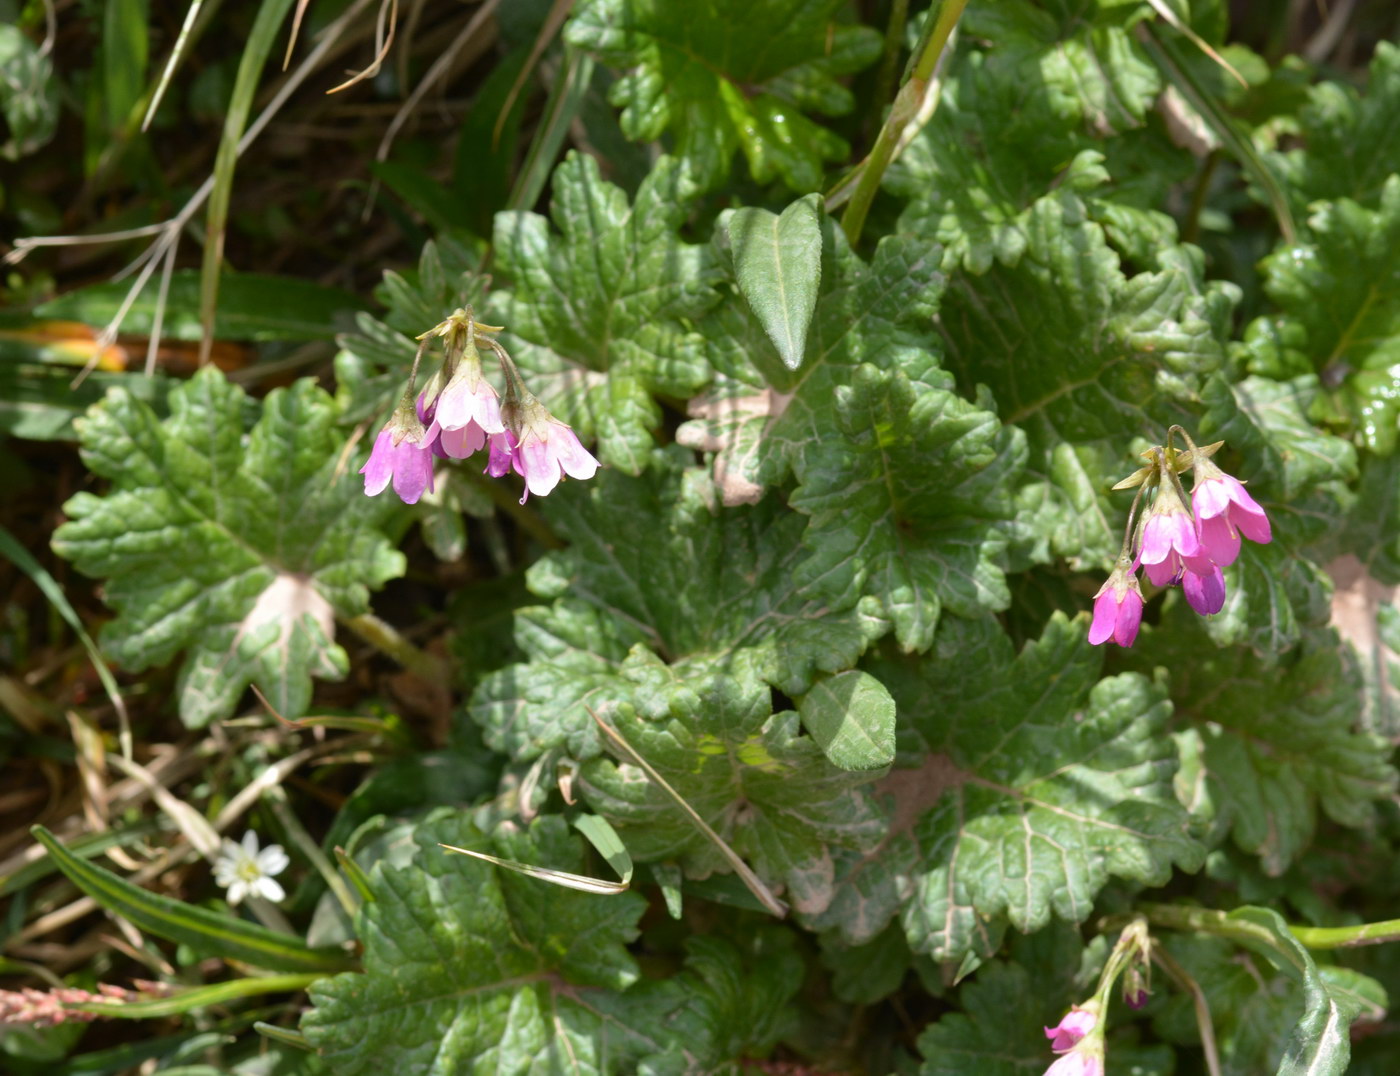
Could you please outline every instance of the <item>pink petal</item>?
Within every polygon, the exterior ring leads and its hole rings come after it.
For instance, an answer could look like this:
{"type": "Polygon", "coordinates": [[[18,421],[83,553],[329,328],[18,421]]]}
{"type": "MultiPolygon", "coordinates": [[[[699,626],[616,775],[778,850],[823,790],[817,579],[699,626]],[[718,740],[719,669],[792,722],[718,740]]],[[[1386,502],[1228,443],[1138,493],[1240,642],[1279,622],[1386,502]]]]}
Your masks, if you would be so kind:
{"type": "Polygon", "coordinates": [[[1182,587],[1188,601],[1196,612],[1202,615],[1213,615],[1219,612],[1223,607],[1225,596],[1225,588],[1222,571],[1215,565],[1209,573],[1203,574],[1187,570],[1182,581],[1182,587]]]}
{"type": "Polygon", "coordinates": [[[509,473],[512,465],[515,445],[514,436],[507,431],[493,434],[489,437],[490,448],[487,466],[484,473],[494,477],[501,477],[509,473]]]}
{"type": "Polygon", "coordinates": [[[365,475],[365,493],[370,496],[377,496],[388,486],[393,474],[393,451],[391,431],[386,427],[377,436],[367,463],[358,472],[365,475]]]}
{"type": "Polygon", "coordinates": [[[1251,498],[1252,508],[1237,503],[1231,508],[1230,521],[1249,539],[1260,544],[1268,544],[1271,540],[1271,526],[1266,514],[1251,498]]]}
{"type": "Polygon", "coordinates": [[[1196,534],[1193,520],[1184,512],[1174,512],[1169,514],[1167,518],[1173,547],[1184,557],[1192,557],[1199,555],[1199,541],[1196,534]]]}
{"type": "Polygon", "coordinates": [[[1139,558],[1143,565],[1149,566],[1161,563],[1167,559],[1172,550],[1171,535],[1164,516],[1154,516],[1149,518],[1144,528],[1141,548],[1139,558]]]}
{"type": "Polygon", "coordinates": [[[440,436],[443,449],[451,457],[457,459],[467,458],[486,444],[487,439],[485,431],[473,420],[463,427],[451,430],[443,429],[440,436]]]}
{"type": "Polygon", "coordinates": [[[425,490],[434,489],[433,476],[432,453],[427,447],[406,441],[395,450],[393,485],[396,492],[406,504],[415,504],[425,490]]]}
{"type": "Polygon", "coordinates": [[[597,473],[599,462],[584,448],[572,429],[560,424],[558,428],[551,431],[550,445],[554,448],[555,456],[565,473],[572,478],[583,480],[590,479],[597,473]]]}
{"type": "Polygon", "coordinates": [[[1144,570],[1150,581],[1157,586],[1164,586],[1173,585],[1184,569],[1181,559],[1173,550],[1165,560],[1155,563],[1144,563],[1144,570]]]}
{"type": "Polygon", "coordinates": [[[538,496],[545,496],[554,489],[562,477],[562,471],[548,443],[533,436],[523,441],[517,451],[515,459],[516,468],[524,478],[529,492],[538,496]]]}
{"type": "Polygon", "coordinates": [[[1204,480],[1197,484],[1192,494],[1193,507],[1198,520],[1219,516],[1226,512],[1232,498],[1232,492],[1223,479],[1212,477],[1204,480]]]}
{"type": "MultiPolygon", "coordinates": [[[[1113,636],[1118,616],[1118,605],[1117,598],[1111,586],[1106,586],[1095,599],[1093,617],[1087,640],[1093,645],[1100,645],[1106,642],[1113,636]]],[[[1049,1028],[1047,1034],[1053,1034],[1049,1028]]]]}
{"type": "Polygon", "coordinates": [[[1138,634],[1143,610],[1143,599],[1137,591],[1129,589],[1125,594],[1119,606],[1114,635],[1114,640],[1119,646],[1127,648],[1132,646],[1138,634]]]}
{"type": "Polygon", "coordinates": [[[1230,524],[1230,517],[1226,516],[1200,517],[1198,522],[1199,534],[1199,544],[1202,555],[1218,566],[1228,566],[1237,559],[1241,544],[1239,535],[1230,524]]]}

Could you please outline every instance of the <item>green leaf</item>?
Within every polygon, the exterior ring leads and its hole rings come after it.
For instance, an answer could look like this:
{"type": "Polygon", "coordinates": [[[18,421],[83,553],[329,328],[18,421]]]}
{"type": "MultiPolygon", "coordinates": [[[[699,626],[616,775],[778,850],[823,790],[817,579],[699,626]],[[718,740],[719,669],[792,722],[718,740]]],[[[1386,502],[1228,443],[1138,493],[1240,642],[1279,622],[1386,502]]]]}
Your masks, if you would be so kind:
{"type": "Polygon", "coordinates": [[[463,816],[439,815],[419,825],[412,836],[418,850],[411,864],[378,863],[370,877],[376,898],[362,905],[356,924],[365,949],[365,973],[324,980],[309,991],[315,1007],[302,1018],[302,1033],[338,1073],[491,1071],[505,1074],[711,1071],[735,1058],[763,1056],[787,1029],[790,1000],[802,981],[803,965],[788,931],[760,930],[743,939],[690,937],[683,969],[666,980],[643,981],[625,945],[635,938],[645,901],[633,893],[604,898],[552,887],[437,848],[438,842],[491,850],[507,858],[582,867],[581,845],[559,817],[543,817],[523,831],[506,824],[488,838],[463,816]]]}
{"type": "Polygon", "coordinates": [[[809,337],[807,362],[795,376],[784,367],[773,344],[746,303],[728,300],[702,322],[712,366],[722,374],[705,394],[690,402],[691,421],[677,431],[678,442],[715,453],[713,467],[723,504],[755,503],[768,486],[781,483],[790,471],[805,475],[805,454],[825,438],[840,436],[833,403],[837,387],[849,383],[857,366],[867,362],[885,370],[908,367],[909,375],[942,389],[951,388],[951,378],[934,367],[929,354],[937,347],[929,328],[942,287],[939,248],[907,236],[882,239],[869,266],[853,253],[841,229],[823,216],[821,289],[809,337]]]}
{"type": "Polygon", "coordinates": [[[1020,488],[1014,563],[1021,558],[1044,561],[1060,555],[1074,565],[1109,563],[1118,550],[1127,501],[1108,491],[1125,467],[1135,438],[1159,444],[1167,424],[1194,424],[1191,408],[1205,376],[1221,365],[1231,306],[1237,293],[1232,285],[1205,281],[1199,251],[1182,246],[1159,252],[1159,270],[1126,277],[1100,226],[1087,219],[1083,200],[1066,191],[1038,200],[1029,215],[1026,249],[1014,267],[996,265],[980,277],[958,272],[952,279],[938,318],[946,343],[946,364],[967,392],[988,385],[1003,422],[1021,425],[1028,438],[1028,481],[1020,488]]]}
{"type": "Polygon", "coordinates": [[[605,715],[629,702],[650,718],[663,718],[676,706],[691,713],[718,670],[741,662],[762,680],[793,696],[807,692],[817,674],[845,671],[887,626],[868,600],[840,613],[802,590],[794,578],[804,520],[770,499],[750,508],[719,509],[714,487],[697,472],[684,470],[690,454],[676,449],[652,454],[649,472],[636,480],[606,470],[588,483],[570,484],[550,496],[544,511],[569,548],[542,557],[528,573],[530,589],[554,605],[521,609],[516,616],[516,642],[531,660],[487,676],[473,698],[472,711],[491,746],[524,760],[561,745],[577,760],[599,753],[599,735],[584,705],[605,715]]]}
{"type": "Polygon", "coordinates": [[[200,954],[239,961],[267,970],[293,972],[331,972],[354,966],[354,960],[339,950],[307,948],[299,938],[276,932],[242,919],[187,904],[146,890],[70,852],[42,826],[33,826],[31,832],[69,880],[108,911],[126,919],[141,930],[189,946],[200,954]]]}
{"type": "Polygon", "coordinates": [[[1347,198],[1318,204],[1309,220],[1312,242],[1279,249],[1264,261],[1266,294],[1282,309],[1282,316],[1262,319],[1250,328],[1248,358],[1252,370],[1280,378],[1316,370],[1330,390],[1330,406],[1323,415],[1344,426],[1369,450],[1386,456],[1394,451],[1400,431],[1400,395],[1395,386],[1400,374],[1400,177],[1391,175],[1381,189],[1378,208],[1372,210],[1347,198]]]}
{"type": "Polygon", "coordinates": [[[808,330],[816,305],[821,273],[822,238],[820,224],[820,198],[812,194],[791,204],[780,216],[758,208],[735,209],[727,221],[727,233],[732,249],[736,278],[742,293],[790,370],[797,370],[802,364],[808,330]]]}
{"type": "Polygon", "coordinates": [[[1148,14],[1147,6],[1135,3],[1064,4],[1046,10],[1025,0],[1004,0],[996,4],[970,7],[961,28],[970,38],[991,40],[1008,68],[1021,70],[1023,80],[1045,96],[1054,113],[1102,134],[1114,133],[1140,126],[1161,89],[1160,76],[1132,32],[1133,25],[1148,14]]]}
{"type": "MultiPolygon", "coordinates": [[[[214,322],[215,336],[222,340],[325,340],[350,323],[354,313],[365,308],[364,302],[351,293],[299,278],[250,273],[226,273],[221,279],[218,310],[214,322]]],[[[37,317],[72,320],[104,328],[114,317],[129,292],[129,283],[120,281],[87,286],[64,294],[35,309],[37,317]]],[[[172,275],[162,326],[163,336],[179,340],[198,340],[202,332],[199,311],[199,272],[181,269],[172,275]]],[[[133,303],[122,325],[125,332],[147,335],[153,329],[158,297],[150,288],[133,303]]]]}
{"type": "Polygon", "coordinates": [[[1274,156],[1271,162],[1283,174],[1300,217],[1311,202],[1344,198],[1374,207],[1388,178],[1395,172],[1400,153],[1400,130],[1393,121],[1400,106],[1400,47],[1388,40],[1377,40],[1363,96],[1350,84],[1327,81],[1310,88],[1308,101],[1298,117],[1302,146],[1274,156]]]}
{"type": "Polygon", "coordinates": [[[682,242],[675,233],[685,218],[694,193],[685,168],[671,158],[659,161],[629,206],[624,191],[602,180],[596,160],[574,153],[555,170],[552,218],[560,233],[552,235],[547,219],[530,212],[502,212],[495,219],[496,267],[511,281],[512,289],[493,291],[488,316],[508,329],[502,336],[536,396],[583,438],[597,437],[600,457],[608,466],[634,474],[641,470],[662,415],[653,395],[686,397],[701,387],[709,377],[702,338],[685,324],[714,304],[718,269],[708,248],[682,242]]]}
{"type": "Polygon", "coordinates": [[[80,423],[84,458],[91,470],[113,480],[107,496],[79,492],[64,505],[69,520],[54,533],[53,548],[87,575],[105,579],[104,598],[119,614],[102,630],[102,645],[114,660],[133,671],[169,661],[184,649],[179,688],[180,716],[193,727],[230,715],[248,684],[256,684],[284,716],[301,716],[310,704],[312,676],[339,678],[349,661],[334,639],[334,618],[359,616],[368,610],[369,590],[402,573],[404,562],[376,527],[393,504],[364,497],[359,477],[337,459],[342,442],[333,429],[337,411],[328,396],[309,379],[269,394],[251,431],[244,433],[245,394],[211,366],[170,394],[171,417],[161,423],[147,407],[117,388],[80,423]]]}
{"type": "MultiPolygon", "coordinates": [[[[1194,872],[1205,853],[1172,789],[1176,752],[1164,733],[1170,710],[1163,688],[1134,673],[1099,679],[1103,654],[1087,642],[1085,622],[1055,614],[1040,637],[1015,654],[1010,640],[993,620],[944,619],[933,652],[919,661],[882,660],[869,667],[889,688],[908,727],[907,750],[919,749],[927,764],[912,831],[918,859],[912,864],[877,857],[862,864],[865,871],[912,870],[914,890],[902,916],[911,948],[955,965],[969,953],[996,948],[995,921],[1004,918],[1023,933],[1040,929],[1054,917],[1080,923],[1092,913],[1096,895],[1112,876],[1160,886],[1175,867],[1194,872]]],[[[883,924],[828,916],[821,925],[840,926],[857,940],[883,924]]]]}
{"type": "MultiPolygon", "coordinates": [[[[634,937],[644,901],[633,894],[599,897],[546,885],[440,849],[439,844],[491,849],[512,860],[545,861],[576,870],[582,866],[581,846],[558,817],[541,818],[527,831],[484,837],[464,816],[437,817],[413,831],[418,850],[410,866],[375,865],[370,883],[376,899],[362,903],[355,925],[364,948],[364,972],[324,980],[309,991],[315,1007],[302,1018],[301,1030],[321,1055],[346,1074],[391,1071],[465,1071],[475,1060],[495,1057],[496,1072],[524,1071],[533,1063],[552,1069],[573,1052],[596,1065],[602,1021],[574,992],[583,987],[624,988],[638,979],[637,966],[624,947],[634,937]]],[[[608,1046],[624,1058],[647,1046],[623,1026],[609,1026],[608,1046]]]]}
{"type": "Polygon", "coordinates": [[[604,62],[629,72],[615,83],[609,98],[620,108],[623,133],[635,140],[655,141],[671,130],[678,154],[689,163],[701,187],[716,188],[727,178],[735,151],[742,149],[755,181],[764,185],[779,177],[793,190],[803,194],[822,187],[824,162],[846,159],[850,149],[844,140],[803,113],[842,115],[851,111],[855,99],[840,78],[861,70],[881,53],[880,35],[868,27],[841,25],[834,16],[842,0],[697,0],[682,7],[645,0],[586,0],[577,5],[565,37],[569,42],[593,52],[604,62]]]}
{"type": "MultiPolygon", "coordinates": [[[[814,739],[801,736],[796,712],[772,714],[771,694],[749,663],[735,660],[716,665],[711,681],[702,687],[693,673],[687,684],[695,700],[685,706],[673,702],[671,716],[652,721],[621,707],[614,718],[617,729],[632,747],[766,883],[785,883],[798,904],[818,912],[831,893],[820,877],[830,869],[830,848],[869,849],[884,831],[884,818],[870,797],[857,788],[871,777],[832,766],[814,739]]],[[[579,782],[589,806],[612,821],[633,855],[641,861],[679,861],[689,877],[702,878],[730,867],[718,848],[639,767],[598,758],[584,765],[579,782]]]]}
{"type": "Polygon", "coordinates": [[[902,372],[884,373],[868,363],[851,372],[851,384],[837,386],[834,395],[837,433],[807,447],[800,483],[789,503],[811,517],[803,542],[813,553],[797,570],[800,583],[832,599],[834,609],[848,608],[864,593],[879,598],[901,645],[908,650],[927,650],[943,609],[969,618],[1008,606],[1010,597],[1003,574],[1005,535],[1001,522],[1013,514],[1013,486],[1026,456],[1021,431],[1002,427],[995,415],[902,372]]]}
{"type": "Polygon", "coordinates": [[[962,56],[945,84],[933,119],[891,167],[884,186],[907,201],[898,230],[929,237],[944,245],[949,263],[961,262],[971,273],[984,273],[994,261],[1013,266],[1026,248],[1030,208],[1048,190],[1060,187],[1077,192],[1084,200],[1088,216],[1105,224],[1110,241],[1133,252],[1134,259],[1150,265],[1154,250],[1176,241],[1173,219],[1160,212],[1173,179],[1188,180],[1191,171],[1182,156],[1155,130],[1132,130],[1109,139],[1093,138],[1080,117],[1061,110],[1039,81],[1028,79],[1021,57],[993,48],[989,52],[973,51],[962,56]]]}
{"type": "Polygon", "coordinates": [[[16,160],[42,148],[55,134],[59,116],[59,94],[53,79],[53,64],[50,56],[41,54],[37,46],[14,21],[0,25],[0,110],[8,126],[9,136],[0,147],[0,158],[16,160]]]}
{"type": "Polygon", "coordinates": [[[849,670],[831,677],[821,679],[799,700],[798,709],[803,725],[833,764],[846,770],[875,770],[887,766],[894,760],[896,707],[894,701],[879,680],[860,670],[849,670]]]}
{"type": "Polygon", "coordinates": [[[951,1012],[926,1028],[917,1042],[924,1061],[920,1076],[1027,1076],[1049,1066],[1053,1060],[1043,1028],[1056,1025],[1074,999],[1067,990],[1066,967],[1077,967],[1077,961],[1027,967],[1018,962],[998,961],[983,969],[957,993],[961,1011],[951,1012]]]}
{"type": "Polygon", "coordinates": [[[1192,735],[1183,740],[1184,762],[1178,780],[1184,802],[1221,829],[1230,831],[1237,846],[1260,857],[1267,874],[1280,875],[1313,840],[1319,808],[1339,824],[1362,827],[1372,823],[1376,803],[1393,795],[1397,782],[1383,740],[1358,729],[1361,713],[1360,676],[1353,659],[1330,631],[1310,631],[1292,653],[1272,664],[1240,648],[1222,649],[1201,646],[1190,622],[1195,616],[1179,606],[1162,630],[1141,639],[1132,660],[1144,667],[1169,666],[1172,695],[1180,717],[1192,723],[1192,735]]]}

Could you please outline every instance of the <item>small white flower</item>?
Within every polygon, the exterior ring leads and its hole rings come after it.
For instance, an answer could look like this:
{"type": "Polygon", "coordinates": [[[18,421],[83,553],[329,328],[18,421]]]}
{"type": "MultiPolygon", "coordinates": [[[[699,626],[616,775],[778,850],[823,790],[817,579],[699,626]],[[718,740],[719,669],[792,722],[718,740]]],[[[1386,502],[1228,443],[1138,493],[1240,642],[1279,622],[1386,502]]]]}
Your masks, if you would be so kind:
{"type": "Polygon", "coordinates": [[[271,877],[281,872],[289,865],[289,859],[280,845],[274,844],[259,852],[259,841],[255,832],[247,831],[241,845],[228,838],[223,840],[220,854],[214,864],[214,876],[217,883],[228,889],[227,900],[235,906],[248,896],[262,897],[275,902],[283,900],[285,896],[284,888],[271,877]]]}

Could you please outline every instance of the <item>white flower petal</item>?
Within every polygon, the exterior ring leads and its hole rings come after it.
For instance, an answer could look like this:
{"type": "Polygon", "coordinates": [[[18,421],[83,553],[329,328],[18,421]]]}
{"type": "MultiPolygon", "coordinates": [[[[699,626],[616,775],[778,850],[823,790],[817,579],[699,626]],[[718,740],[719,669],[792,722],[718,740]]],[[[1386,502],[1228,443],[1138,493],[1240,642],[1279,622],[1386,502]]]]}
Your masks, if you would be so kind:
{"type": "Polygon", "coordinates": [[[232,905],[237,905],[242,901],[247,892],[250,884],[240,878],[233,881],[229,887],[227,896],[228,902],[232,905]]]}
{"type": "Polygon", "coordinates": [[[264,875],[269,876],[280,874],[289,864],[289,858],[281,846],[274,844],[261,851],[256,858],[256,864],[264,875]]]}
{"type": "Polygon", "coordinates": [[[242,846],[248,856],[252,858],[256,859],[259,849],[259,839],[254,831],[248,830],[244,835],[242,842],[242,846]]]}
{"type": "Polygon", "coordinates": [[[250,887],[254,895],[260,896],[272,902],[281,902],[285,896],[285,892],[282,886],[272,878],[262,877],[253,882],[250,887]]]}

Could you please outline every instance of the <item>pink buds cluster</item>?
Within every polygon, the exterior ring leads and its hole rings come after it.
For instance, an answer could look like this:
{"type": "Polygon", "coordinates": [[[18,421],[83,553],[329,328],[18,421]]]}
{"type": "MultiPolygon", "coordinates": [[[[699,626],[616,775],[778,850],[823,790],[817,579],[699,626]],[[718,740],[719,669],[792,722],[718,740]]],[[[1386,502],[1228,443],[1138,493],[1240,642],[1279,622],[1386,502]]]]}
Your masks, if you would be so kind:
{"type": "Polygon", "coordinates": [[[1169,429],[1167,443],[1145,452],[1151,462],[1115,486],[1115,490],[1138,487],[1116,567],[1096,596],[1088,640],[1097,646],[1110,640],[1125,648],[1136,641],[1144,600],[1135,574],[1140,564],[1152,584],[1161,587],[1180,584],[1190,606],[1202,615],[1212,615],[1224,608],[1225,586],[1222,569],[1233,563],[1239,555],[1242,535],[1260,544],[1271,541],[1271,527],[1264,511],[1238,480],[1224,472],[1209,459],[1224,442],[1198,448],[1179,425],[1169,429]],[[1187,507],[1180,475],[1189,470],[1194,475],[1191,508],[1187,507]],[[1186,450],[1174,450],[1171,440],[1179,433],[1188,446],[1186,450]],[[1144,514],[1138,516],[1139,507],[1148,494],[1152,498],[1144,514]]]}
{"type": "Polygon", "coordinates": [[[522,505],[531,493],[546,496],[565,476],[581,479],[592,478],[599,466],[568,425],[553,417],[528,389],[505,349],[488,335],[501,329],[476,322],[470,309],[460,309],[422,336],[408,390],[391,418],[378,435],[368,461],[362,469],[366,495],[378,495],[392,482],[395,492],[409,505],[434,488],[433,459],[464,459],[487,448],[486,474],[499,478],[513,469],[526,482],[522,505]],[[414,388],[418,366],[430,337],[442,337],[447,358],[415,399],[414,388]],[[478,339],[498,357],[507,388],[503,399],[485,376],[477,343],[478,339]]]}

